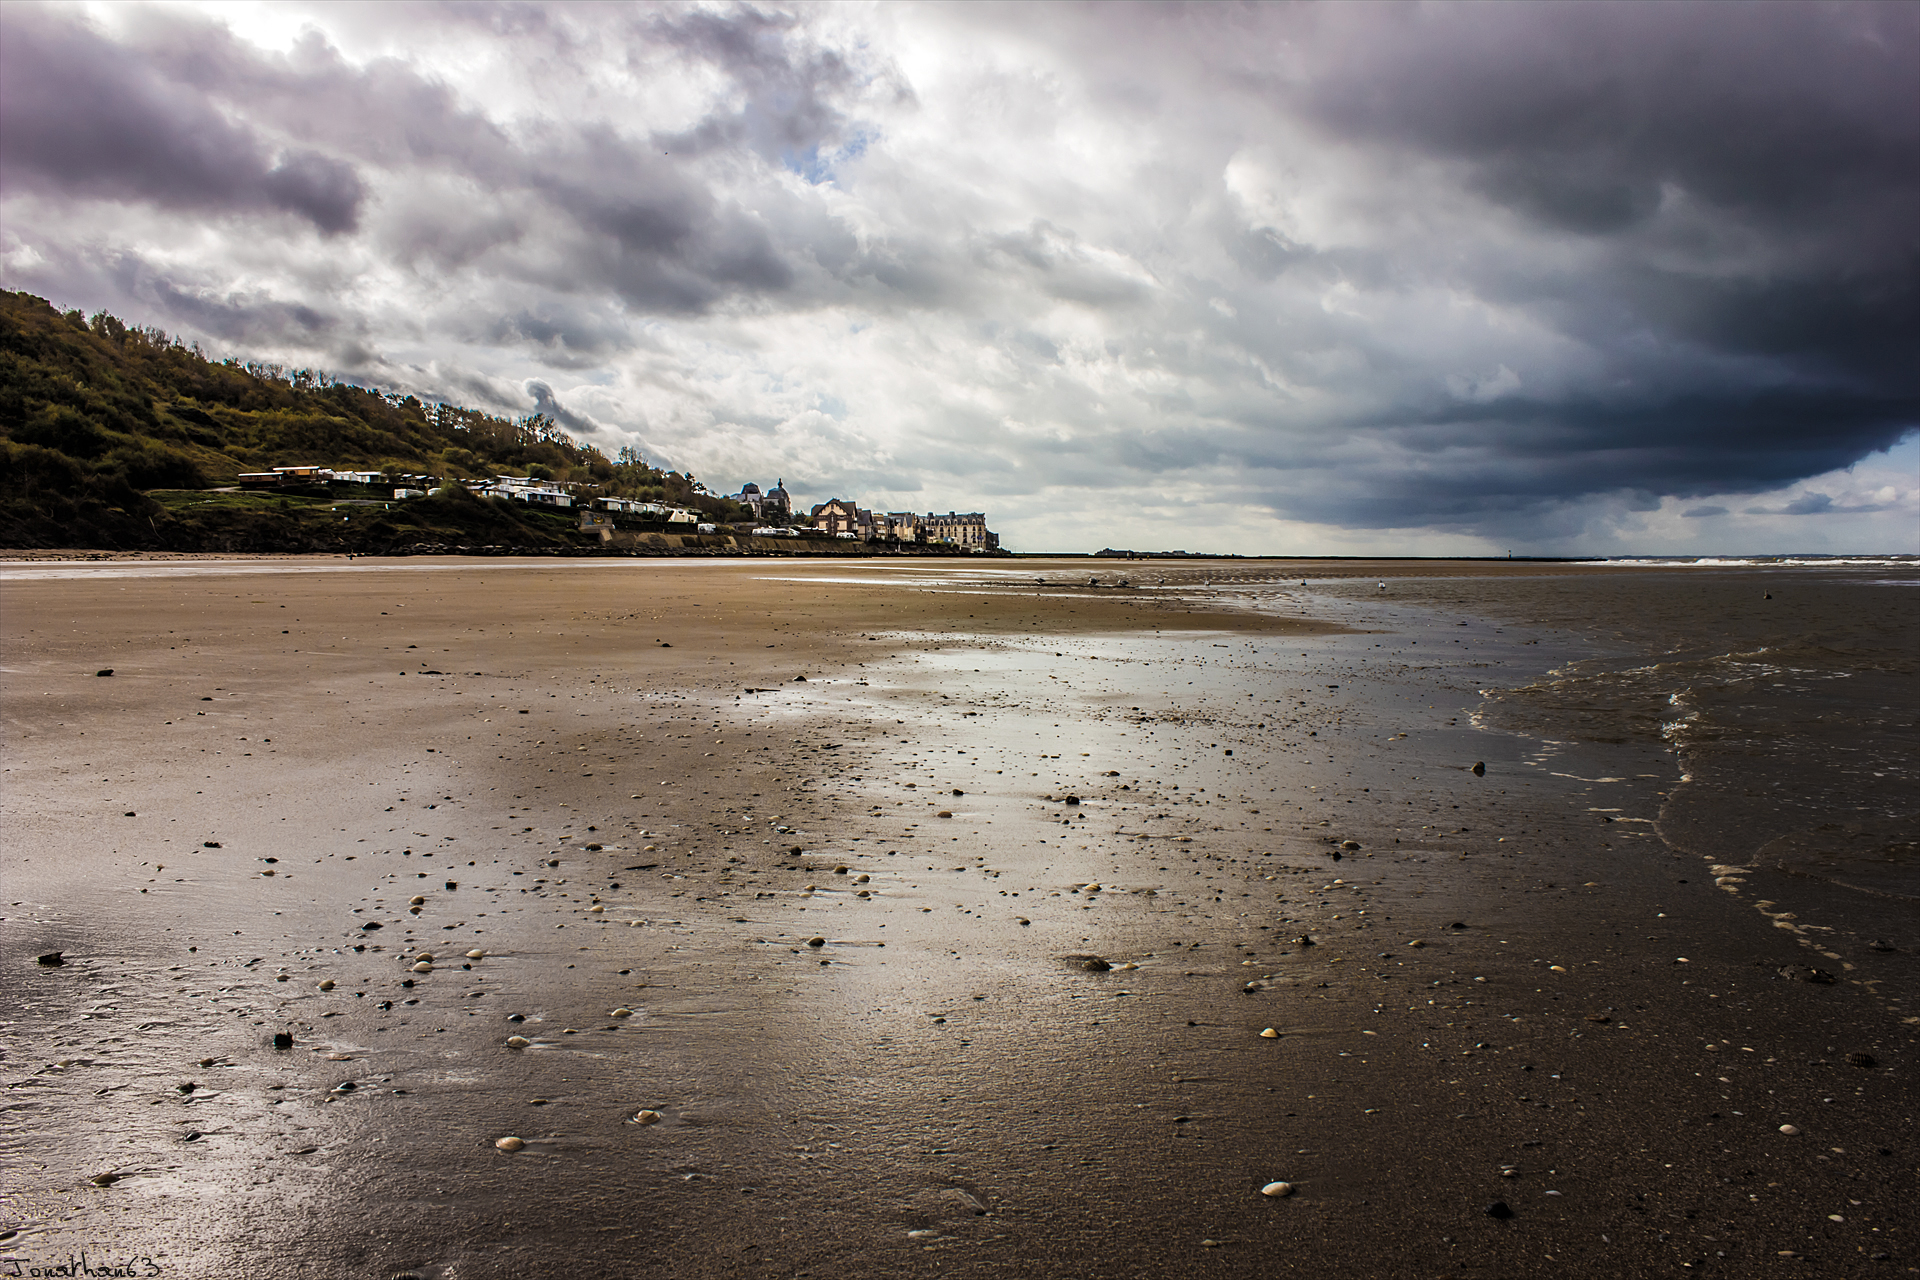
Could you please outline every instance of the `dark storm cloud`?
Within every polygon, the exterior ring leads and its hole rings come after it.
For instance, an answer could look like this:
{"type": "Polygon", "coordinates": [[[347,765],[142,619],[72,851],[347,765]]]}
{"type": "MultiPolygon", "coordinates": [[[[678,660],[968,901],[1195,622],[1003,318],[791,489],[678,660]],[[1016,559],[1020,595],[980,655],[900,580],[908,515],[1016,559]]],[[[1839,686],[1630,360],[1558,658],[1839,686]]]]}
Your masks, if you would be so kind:
{"type": "MultiPolygon", "coordinates": [[[[1912,357],[1920,336],[1920,5],[1646,5],[1558,5],[1395,8],[1322,12],[1332,30],[1299,100],[1334,135],[1461,166],[1468,186],[1541,229],[1599,254],[1604,267],[1552,302],[1569,331],[1606,344],[1657,341],[1765,363],[1772,375],[1829,389],[1802,397],[1803,411],[1785,435],[1827,435],[1829,415],[1847,424],[1845,449],[1881,448],[1914,423],[1920,371],[1912,357]]],[[[1744,389],[1734,388],[1718,413],[1708,406],[1693,430],[1650,403],[1648,416],[1705,444],[1734,445],[1744,389]]],[[[1519,280],[1478,279],[1489,297],[1538,294],[1543,280],[1534,272],[1519,280]]],[[[1756,453],[1748,480],[1767,482],[1775,463],[1756,453]]]]}
{"type": "Polygon", "coordinates": [[[273,209],[300,216],[325,233],[343,233],[355,227],[365,189],[352,166],[310,149],[276,147],[245,126],[230,121],[193,88],[162,76],[143,60],[80,23],[55,12],[20,5],[7,19],[6,39],[0,42],[0,173],[6,182],[116,200],[147,201],[171,208],[235,214],[273,209]]]}

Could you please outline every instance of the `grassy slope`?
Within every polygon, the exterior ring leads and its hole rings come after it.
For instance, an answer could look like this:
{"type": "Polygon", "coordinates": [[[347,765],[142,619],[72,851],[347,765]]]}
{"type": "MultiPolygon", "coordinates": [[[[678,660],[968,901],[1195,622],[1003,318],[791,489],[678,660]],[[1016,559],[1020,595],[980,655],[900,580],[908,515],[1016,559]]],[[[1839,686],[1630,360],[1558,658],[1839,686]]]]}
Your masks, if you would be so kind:
{"type": "Polygon", "coordinates": [[[0,546],[227,551],[392,550],[427,543],[555,548],[588,545],[569,516],[456,496],[377,506],[346,506],[294,496],[201,493],[247,472],[299,463],[472,477],[544,467],[556,478],[598,482],[604,492],[656,498],[732,515],[730,505],[696,492],[688,477],[608,460],[535,419],[514,421],[269,368],[213,362],[155,330],[130,329],[112,316],[61,312],[32,294],[0,292],[0,546]]]}

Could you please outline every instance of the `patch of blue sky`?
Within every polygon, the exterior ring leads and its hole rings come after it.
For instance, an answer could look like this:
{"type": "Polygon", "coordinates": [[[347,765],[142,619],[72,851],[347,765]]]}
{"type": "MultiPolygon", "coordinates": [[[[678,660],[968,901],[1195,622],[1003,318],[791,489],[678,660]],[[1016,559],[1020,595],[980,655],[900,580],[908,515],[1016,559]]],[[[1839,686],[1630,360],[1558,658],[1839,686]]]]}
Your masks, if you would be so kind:
{"type": "Polygon", "coordinates": [[[844,145],[823,150],[817,144],[802,151],[783,149],[781,153],[782,164],[788,170],[801,176],[812,186],[837,180],[837,167],[862,156],[870,144],[871,136],[863,131],[855,133],[844,145]]]}

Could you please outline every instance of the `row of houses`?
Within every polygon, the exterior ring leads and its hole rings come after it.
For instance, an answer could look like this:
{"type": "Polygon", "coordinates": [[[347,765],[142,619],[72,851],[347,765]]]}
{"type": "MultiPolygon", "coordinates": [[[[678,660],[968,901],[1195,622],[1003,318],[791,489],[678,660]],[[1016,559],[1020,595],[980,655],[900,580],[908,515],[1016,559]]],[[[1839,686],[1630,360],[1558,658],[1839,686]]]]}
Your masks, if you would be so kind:
{"type": "MultiPolygon", "coordinates": [[[[959,513],[873,512],[850,500],[836,498],[811,508],[813,530],[793,529],[793,504],[782,480],[766,492],[752,482],[727,497],[751,510],[757,521],[756,536],[801,536],[805,531],[842,539],[870,542],[943,543],[985,552],[999,550],[999,536],[989,529],[983,512],[959,513]]],[[[698,513],[662,503],[610,497],[589,498],[578,492],[580,486],[522,476],[503,476],[466,485],[476,496],[565,510],[582,507],[589,511],[672,524],[699,525],[698,513]]],[[[319,466],[281,466],[265,472],[241,474],[238,482],[243,489],[268,490],[339,484],[391,487],[395,499],[424,496],[442,483],[439,477],[385,472],[341,470],[319,466]]]]}
{"type": "Polygon", "coordinates": [[[241,473],[236,480],[240,488],[248,490],[264,490],[296,488],[337,483],[415,489],[424,494],[439,483],[438,477],[406,473],[389,474],[385,472],[341,470],[313,465],[276,467],[266,472],[241,473]]]}
{"type": "Polygon", "coordinates": [[[981,551],[990,551],[999,549],[999,537],[988,528],[984,512],[956,513],[875,512],[859,507],[856,502],[836,498],[812,508],[811,513],[816,526],[832,536],[867,541],[944,543],[981,551]]]}

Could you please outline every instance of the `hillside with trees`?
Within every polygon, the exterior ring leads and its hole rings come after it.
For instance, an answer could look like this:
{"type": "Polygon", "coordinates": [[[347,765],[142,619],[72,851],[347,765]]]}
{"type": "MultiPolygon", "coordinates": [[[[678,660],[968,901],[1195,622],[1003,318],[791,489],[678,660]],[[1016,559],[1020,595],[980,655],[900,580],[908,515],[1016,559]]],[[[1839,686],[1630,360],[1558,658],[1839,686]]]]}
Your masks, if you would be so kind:
{"type": "Polygon", "coordinates": [[[630,449],[611,459],[538,414],[514,419],[339,382],[320,372],[231,359],[218,361],[154,328],[133,327],[106,313],[62,312],[35,295],[0,291],[0,547],[200,551],[366,551],[425,544],[557,549],[588,544],[571,515],[475,498],[458,482],[511,473],[567,483],[583,496],[617,496],[672,503],[727,521],[743,515],[733,504],[704,492],[693,477],[649,467],[630,449]],[[436,479],[433,496],[402,503],[380,501],[381,491],[256,493],[231,491],[240,474],[302,465],[436,479]]]}

